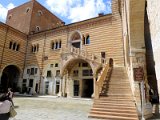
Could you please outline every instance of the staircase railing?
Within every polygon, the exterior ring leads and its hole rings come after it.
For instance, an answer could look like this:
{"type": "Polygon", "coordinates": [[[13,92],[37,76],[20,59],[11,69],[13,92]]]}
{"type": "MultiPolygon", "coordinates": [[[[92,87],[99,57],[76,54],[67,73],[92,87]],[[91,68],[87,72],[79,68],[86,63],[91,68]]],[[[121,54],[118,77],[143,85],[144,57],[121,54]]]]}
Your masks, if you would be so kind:
{"type": "Polygon", "coordinates": [[[98,97],[99,99],[100,93],[102,90],[103,85],[105,80],[107,76],[107,75],[111,75],[106,73],[110,72],[109,71],[109,68],[110,70],[113,66],[113,59],[110,58],[109,63],[110,64],[106,64],[101,73],[100,76],[99,75],[97,82],[96,80],[95,92],[95,96],[96,100],[98,97]]]}
{"type": "Polygon", "coordinates": [[[61,51],[62,55],[64,53],[71,53],[78,56],[82,57],[82,58],[91,60],[97,62],[97,63],[106,64],[106,59],[101,57],[100,55],[96,55],[93,53],[91,53],[87,52],[87,50],[83,48],[78,48],[71,46],[67,48],[62,48],[61,51]]]}

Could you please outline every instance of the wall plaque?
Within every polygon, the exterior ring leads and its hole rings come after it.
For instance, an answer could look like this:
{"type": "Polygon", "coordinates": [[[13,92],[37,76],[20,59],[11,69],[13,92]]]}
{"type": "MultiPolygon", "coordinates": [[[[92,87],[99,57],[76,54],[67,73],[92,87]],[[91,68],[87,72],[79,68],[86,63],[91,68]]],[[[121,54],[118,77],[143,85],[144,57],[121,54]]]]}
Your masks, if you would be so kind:
{"type": "Polygon", "coordinates": [[[135,81],[139,81],[139,82],[143,81],[144,77],[144,72],[142,67],[138,67],[140,68],[133,68],[134,75],[134,79],[135,81]]]}

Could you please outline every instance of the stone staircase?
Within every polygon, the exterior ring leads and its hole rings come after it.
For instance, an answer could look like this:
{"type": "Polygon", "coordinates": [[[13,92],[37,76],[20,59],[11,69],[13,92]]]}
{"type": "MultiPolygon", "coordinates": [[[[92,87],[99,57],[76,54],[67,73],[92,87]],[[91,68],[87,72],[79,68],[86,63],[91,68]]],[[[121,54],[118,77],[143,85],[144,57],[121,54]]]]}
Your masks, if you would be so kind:
{"type": "Polygon", "coordinates": [[[126,73],[124,67],[114,67],[113,70],[109,70],[111,74],[107,73],[108,74],[106,78],[103,83],[102,90],[101,90],[99,98],[95,99],[94,100],[93,109],[92,107],[90,114],[89,112],[89,117],[102,119],[111,120],[138,120],[138,117],[134,101],[133,100],[132,94],[129,81],[126,73]],[[109,76],[111,77],[108,77],[109,76]]]}

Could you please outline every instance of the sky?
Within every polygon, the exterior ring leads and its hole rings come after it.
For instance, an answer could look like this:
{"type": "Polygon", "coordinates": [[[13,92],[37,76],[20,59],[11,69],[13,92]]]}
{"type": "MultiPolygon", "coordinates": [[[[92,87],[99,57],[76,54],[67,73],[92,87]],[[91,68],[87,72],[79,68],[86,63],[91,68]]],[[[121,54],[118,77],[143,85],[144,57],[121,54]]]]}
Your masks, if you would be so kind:
{"type": "MultiPolygon", "coordinates": [[[[98,15],[98,13],[102,13],[106,14],[111,13],[111,0],[36,0],[49,10],[55,15],[61,19],[67,24],[84,20],[99,16],[98,15]]],[[[27,2],[31,0],[0,0],[0,21],[5,23],[7,12],[8,10],[27,2]]]]}

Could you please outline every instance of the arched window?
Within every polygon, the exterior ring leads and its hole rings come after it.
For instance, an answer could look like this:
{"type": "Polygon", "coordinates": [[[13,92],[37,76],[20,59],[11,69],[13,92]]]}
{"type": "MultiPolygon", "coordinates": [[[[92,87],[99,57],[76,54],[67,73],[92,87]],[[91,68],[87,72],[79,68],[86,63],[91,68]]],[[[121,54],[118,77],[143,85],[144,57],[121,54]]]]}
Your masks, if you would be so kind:
{"type": "Polygon", "coordinates": [[[86,38],[86,44],[90,44],[90,37],[89,34],[86,38]]]}
{"type": "Polygon", "coordinates": [[[51,46],[53,50],[54,48],[54,42],[52,42],[52,46],[51,46]]]}
{"type": "Polygon", "coordinates": [[[34,51],[32,52],[36,52],[36,46],[34,44],[34,51]]]}
{"type": "Polygon", "coordinates": [[[13,46],[13,50],[17,49],[16,48],[16,43],[14,43],[13,46]]]}
{"type": "Polygon", "coordinates": [[[38,26],[36,26],[36,31],[40,31],[40,27],[38,26]]]}
{"type": "Polygon", "coordinates": [[[12,15],[9,15],[8,17],[9,21],[12,17],[12,15]]]}
{"type": "Polygon", "coordinates": [[[12,43],[13,45],[12,40],[9,45],[9,49],[12,49],[12,43]]]}
{"type": "Polygon", "coordinates": [[[16,50],[16,51],[20,51],[19,50],[20,45],[18,43],[16,50]]]}
{"type": "Polygon", "coordinates": [[[30,10],[30,8],[27,8],[26,11],[27,14],[30,10]]]}
{"type": "Polygon", "coordinates": [[[83,34],[83,44],[85,44],[85,38],[83,34]]]}
{"type": "Polygon", "coordinates": [[[38,10],[38,16],[42,16],[43,14],[44,13],[40,10],[38,10]]]}
{"type": "Polygon", "coordinates": [[[56,49],[58,49],[58,42],[56,42],[55,50],[56,49]]]}
{"type": "Polygon", "coordinates": [[[61,40],[59,43],[59,48],[61,48],[61,40]]]}

